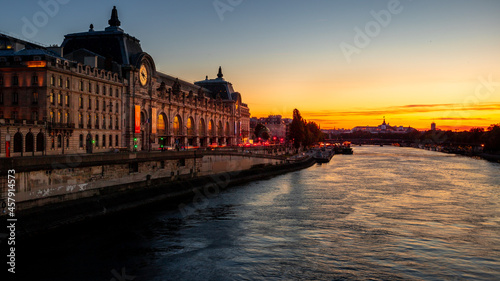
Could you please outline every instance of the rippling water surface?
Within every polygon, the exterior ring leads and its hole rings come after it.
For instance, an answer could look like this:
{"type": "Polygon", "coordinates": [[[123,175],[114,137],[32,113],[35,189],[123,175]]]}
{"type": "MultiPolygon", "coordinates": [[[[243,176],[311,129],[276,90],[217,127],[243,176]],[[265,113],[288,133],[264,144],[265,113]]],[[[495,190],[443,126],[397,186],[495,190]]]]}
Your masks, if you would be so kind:
{"type": "Polygon", "coordinates": [[[470,158],[408,148],[363,146],[354,148],[354,155],[336,155],[329,164],[323,165],[230,189],[209,200],[207,205],[187,217],[176,211],[143,211],[129,215],[124,219],[114,219],[77,233],[68,232],[37,242],[37,249],[32,251],[32,270],[39,273],[41,280],[112,280],[117,274],[126,280],[417,280],[500,280],[500,165],[470,158]]]}

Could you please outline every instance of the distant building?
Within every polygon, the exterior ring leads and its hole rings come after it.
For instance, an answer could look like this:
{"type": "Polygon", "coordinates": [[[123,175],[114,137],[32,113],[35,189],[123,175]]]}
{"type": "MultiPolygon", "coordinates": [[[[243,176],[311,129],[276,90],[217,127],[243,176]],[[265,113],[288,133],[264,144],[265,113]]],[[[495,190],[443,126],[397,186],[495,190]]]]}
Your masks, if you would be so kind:
{"type": "Polygon", "coordinates": [[[351,129],[348,129],[340,128],[338,129],[333,129],[325,130],[321,130],[322,133],[325,134],[325,138],[328,139],[333,139],[337,136],[341,134],[350,133],[351,133],[351,129]]]}
{"type": "Polygon", "coordinates": [[[360,126],[354,127],[351,131],[351,133],[362,131],[369,132],[373,134],[396,133],[407,133],[415,130],[416,129],[410,127],[396,126],[390,126],[386,121],[384,116],[383,122],[381,125],[375,126],[360,126]]]}
{"type": "Polygon", "coordinates": [[[431,130],[434,131],[436,130],[436,124],[437,123],[433,122],[431,124],[431,130]]]}
{"type": "Polygon", "coordinates": [[[292,119],[287,118],[283,119],[281,115],[269,115],[268,117],[262,118],[251,118],[250,120],[252,133],[257,124],[261,124],[267,127],[271,138],[272,139],[276,138],[276,140],[286,140],[288,130],[287,129],[292,119]]]}

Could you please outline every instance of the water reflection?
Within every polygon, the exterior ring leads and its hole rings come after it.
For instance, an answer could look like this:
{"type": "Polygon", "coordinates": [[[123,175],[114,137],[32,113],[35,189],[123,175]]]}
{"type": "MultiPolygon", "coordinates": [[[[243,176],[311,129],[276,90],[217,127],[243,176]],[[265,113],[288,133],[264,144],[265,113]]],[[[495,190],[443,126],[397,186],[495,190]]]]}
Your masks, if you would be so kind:
{"type": "MultiPolygon", "coordinates": [[[[96,230],[83,233],[71,233],[71,237],[51,237],[66,248],[72,249],[71,254],[60,247],[52,247],[49,260],[62,266],[45,272],[62,278],[42,278],[38,280],[110,280],[110,269],[126,267],[128,272],[141,280],[325,280],[348,279],[399,280],[494,280],[500,278],[500,172],[500,165],[464,157],[406,148],[358,146],[354,155],[338,155],[328,164],[231,189],[210,200],[209,206],[185,218],[177,211],[153,211],[136,214],[125,219],[109,221],[96,230]],[[67,261],[92,260],[81,266],[67,261]],[[74,272],[82,273],[75,277],[74,272]]],[[[40,261],[34,266],[39,269],[49,266],[36,252],[32,258],[40,261]]]]}

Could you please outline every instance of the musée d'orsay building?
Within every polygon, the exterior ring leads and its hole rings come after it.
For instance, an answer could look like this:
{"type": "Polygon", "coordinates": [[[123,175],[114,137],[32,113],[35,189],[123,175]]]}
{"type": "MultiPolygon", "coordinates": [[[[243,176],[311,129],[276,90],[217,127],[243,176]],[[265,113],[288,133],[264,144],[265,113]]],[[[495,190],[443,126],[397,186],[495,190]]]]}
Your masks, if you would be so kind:
{"type": "Polygon", "coordinates": [[[121,30],[117,9],[113,8],[109,25],[104,31],[94,31],[92,24],[88,32],[68,34],[60,47],[44,47],[5,35],[0,34],[0,157],[106,152],[121,148],[132,150],[157,150],[162,147],[224,145],[236,145],[245,141],[249,133],[249,108],[242,101],[241,95],[233,90],[232,84],[224,80],[221,68],[216,78],[190,83],[156,71],[154,59],[142,50],[139,40],[121,30]]]}

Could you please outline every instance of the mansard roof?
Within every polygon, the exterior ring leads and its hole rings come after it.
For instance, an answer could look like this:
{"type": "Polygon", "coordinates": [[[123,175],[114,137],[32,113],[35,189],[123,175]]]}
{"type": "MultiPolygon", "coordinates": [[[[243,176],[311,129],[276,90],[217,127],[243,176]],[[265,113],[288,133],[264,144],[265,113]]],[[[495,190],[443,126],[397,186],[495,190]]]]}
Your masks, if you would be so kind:
{"type": "Polygon", "coordinates": [[[136,57],[143,52],[140,43],[138,39],[126,33],[119,27],[120,23],[116,9],[114,6],[109,22],[110,26],[103,31],[94,31],[92,26],[88,32],[74,33],[65,35],[65,39],[60,47],[64,47],[64,53],[70,53],[80,49],[86,49],[103,57],[108,58],[121,65],[135,65],[134,57],[136,57]]]}
{"type": "Polygon", "coordinates": [[[223,76],[222,71],[220,66],[218,74],[218,78],[214,79],[208,79],[208,77],[204,80],[196,82],[194,84],[200,86],[209,90],[211,97],[215,99],[219,96],[224,100],[234,100],[237,96],[232,94],[236,93],[233,88],[232,84],[224,79],[223,76]]]}

